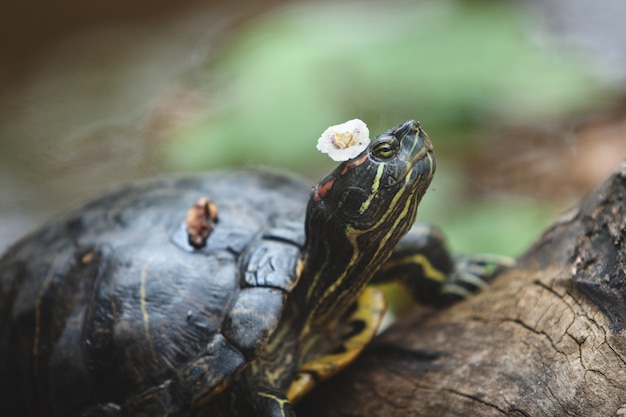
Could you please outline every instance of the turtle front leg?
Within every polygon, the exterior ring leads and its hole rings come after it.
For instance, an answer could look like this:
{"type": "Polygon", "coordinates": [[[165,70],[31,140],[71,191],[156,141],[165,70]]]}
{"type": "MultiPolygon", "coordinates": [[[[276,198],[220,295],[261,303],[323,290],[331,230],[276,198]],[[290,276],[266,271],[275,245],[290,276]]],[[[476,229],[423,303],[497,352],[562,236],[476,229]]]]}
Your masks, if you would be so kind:
{"type": "Polygon", "coordinates": [[[452,255],[447,247],[442,232],[434,226],[417,222],[408,233],[401,240],[390,257],[373,278],[372,283],[398,282],[408,289],[415,300],[420,303],[427,305],[444,306],[463,299],[479,291],[491,281],[496,271],[500,267],[513,265],[514,261],[510,258],[503,256],[487,254],[471,255],[452,255]]]}

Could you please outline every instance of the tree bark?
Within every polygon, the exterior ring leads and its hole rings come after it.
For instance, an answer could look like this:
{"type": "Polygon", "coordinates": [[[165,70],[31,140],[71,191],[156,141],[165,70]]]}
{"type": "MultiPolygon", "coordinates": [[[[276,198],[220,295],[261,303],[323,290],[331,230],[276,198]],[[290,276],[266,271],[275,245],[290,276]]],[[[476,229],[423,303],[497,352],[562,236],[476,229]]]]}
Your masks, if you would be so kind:
{"type": "Polygon", "coordinates": [[[626,416],[626,241],[626,162],[605,183],[573,209],[561,216],[525,254],[519,258],[516,267],[503,271],[489,288],[472,298],[441,311],[414,314],[399,321],[375,341],[347,371],[320,386],[299,406],[298,416],[309,416],[421,416],[626,416]]]}

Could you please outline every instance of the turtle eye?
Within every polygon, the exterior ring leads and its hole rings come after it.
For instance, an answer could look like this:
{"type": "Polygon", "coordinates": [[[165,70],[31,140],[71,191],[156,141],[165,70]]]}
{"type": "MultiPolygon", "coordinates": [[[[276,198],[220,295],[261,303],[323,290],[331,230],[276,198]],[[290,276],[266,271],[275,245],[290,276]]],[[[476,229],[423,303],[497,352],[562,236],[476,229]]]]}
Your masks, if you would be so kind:
{"type": "Polygon", "coordinates": [[[374,144],[372,148],[372,152],[375,157],[383,160],[387,160],[393,158],[397,154],[398,150],[398,143],[395,139],[391,141],[382,141],[374,144]]]}

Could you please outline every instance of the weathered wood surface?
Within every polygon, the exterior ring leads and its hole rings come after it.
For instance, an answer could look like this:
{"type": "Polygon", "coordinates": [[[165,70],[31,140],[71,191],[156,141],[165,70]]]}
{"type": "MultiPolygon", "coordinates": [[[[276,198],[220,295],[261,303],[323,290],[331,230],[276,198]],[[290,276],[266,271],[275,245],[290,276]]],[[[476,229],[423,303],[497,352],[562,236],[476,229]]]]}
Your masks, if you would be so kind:
{"type": "Polygon", "coordinates": [[[626,163],[591,195],[556,221],[532,247],[520,258],[516,267],[503,272],[487,290],[475,297],[445,310],[427,315],[417,314],[398,322],[383,335],[344,373],[322,385],[298,407],[299,416],[427,417],[468,416],[626,416],[626,163]]]}

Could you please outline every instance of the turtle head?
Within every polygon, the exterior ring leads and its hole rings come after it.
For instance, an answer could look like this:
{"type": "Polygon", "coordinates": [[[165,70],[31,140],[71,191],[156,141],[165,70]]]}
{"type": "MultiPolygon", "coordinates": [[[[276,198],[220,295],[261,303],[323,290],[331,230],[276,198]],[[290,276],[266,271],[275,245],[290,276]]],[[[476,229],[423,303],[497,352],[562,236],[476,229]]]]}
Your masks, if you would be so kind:
{"type": "Polygon", "coordinates": [[[418,205],[432,179],[435,169],[432,143],[417,121],[407,121],[377,136],[363,152],[356,157],[341,164],[322,180],[313,190],[307,209],[306,232],[307,236],[303,257],[303,273],[297,289],[297,302],[304,304],[304,309],[313,323],[322,324],[342,313],[355,299],[376,271],[391,253],[399,240],[410,228],[414,221],[418,205]]]}
{"type": "MultiPolygon", "coordinates": [[[[399,208],[398,203],[417,205],[431,181],[435,168],[431,141],[416,121],[408,121],[376,137],[364,151],[355,158],[341,164],[327,176],[314,188],[308,209],[311,219],[316,214],[330,222],[339,222],[342,228],[347,226],[359,230],[369,230],[379,224],[379,228],[389,230],[394,226],[385,221],[399,208]]],[[[313,227],[320,224],[316,222],[313,227]]]]}

